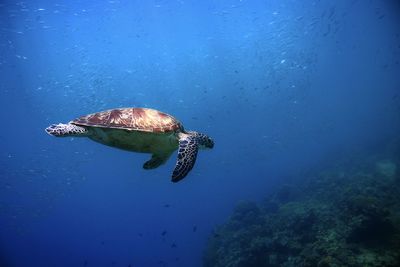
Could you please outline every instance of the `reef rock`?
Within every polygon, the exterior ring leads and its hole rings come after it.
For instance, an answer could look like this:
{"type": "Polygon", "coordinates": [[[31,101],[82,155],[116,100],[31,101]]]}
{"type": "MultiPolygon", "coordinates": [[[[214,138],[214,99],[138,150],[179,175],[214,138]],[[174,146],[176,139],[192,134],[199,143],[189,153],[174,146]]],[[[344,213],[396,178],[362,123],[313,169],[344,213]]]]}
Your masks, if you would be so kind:
{"type": "Polygon", "coordinates": [[[243,202],[239,204],[228,221],[216,229],[210,238],[204,256],[204,266],[209,267],[334,267],[355,267],[400,266],[400,184],[395,182],[399,179],[395,159],[385,159],[376,162],[366,159],[361,162],[351,162],[313,174],[305,184],[303,177],[300,184],[286,185],[261,204],[243,202]]]}

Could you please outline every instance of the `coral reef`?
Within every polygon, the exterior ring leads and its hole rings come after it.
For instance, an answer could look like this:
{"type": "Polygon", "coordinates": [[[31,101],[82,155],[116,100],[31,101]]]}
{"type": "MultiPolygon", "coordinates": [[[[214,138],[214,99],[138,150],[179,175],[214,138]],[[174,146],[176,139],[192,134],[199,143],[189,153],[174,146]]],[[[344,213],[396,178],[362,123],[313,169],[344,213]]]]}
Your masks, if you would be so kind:
{"type": "Polygon", "coordinates": [[[285,185],[277,192],[269,197],[262,203],[242,202],[238,204],[229,220],[223,225],[216,228],[208,243],[204,256],[204,267],[272,267],[276,266],[291,267],[342,267],[346,266],[351,267],[400,266],[400,180],[398,170],[399,158],[388,159],[375,155],[364,159],[352,160],[324,171],[320,171],[307,179],[302,179],[292,185],[285,185]]]}

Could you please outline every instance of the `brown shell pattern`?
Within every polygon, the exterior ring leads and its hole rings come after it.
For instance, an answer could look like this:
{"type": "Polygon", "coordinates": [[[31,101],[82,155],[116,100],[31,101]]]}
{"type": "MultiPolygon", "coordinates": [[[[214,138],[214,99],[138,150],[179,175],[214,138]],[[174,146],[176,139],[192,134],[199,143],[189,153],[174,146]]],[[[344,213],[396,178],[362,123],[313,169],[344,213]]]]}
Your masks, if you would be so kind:
{"type": "Polygon", "coordinates": [[[71,123],[78,125],[98,127],[109,128],[144,131],[147,132],[162,133],[180,130],[183,130],[181,123],[173,117],[165,113],[153,109],[141,108],[120,108],[100,112],[83,116],[72,121],[71,123]]]}

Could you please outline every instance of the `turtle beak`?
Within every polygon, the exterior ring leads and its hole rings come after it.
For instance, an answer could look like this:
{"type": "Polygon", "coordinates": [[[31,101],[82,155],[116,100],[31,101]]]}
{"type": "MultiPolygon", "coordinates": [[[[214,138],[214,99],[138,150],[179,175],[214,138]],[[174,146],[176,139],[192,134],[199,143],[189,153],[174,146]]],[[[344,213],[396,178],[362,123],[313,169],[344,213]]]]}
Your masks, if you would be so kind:
{"type": "Polygon", "coordinates": [[[207,142],[206,147],[212,149],[214,146],[214,141],[210,138],[208,138],[207,142]]]}

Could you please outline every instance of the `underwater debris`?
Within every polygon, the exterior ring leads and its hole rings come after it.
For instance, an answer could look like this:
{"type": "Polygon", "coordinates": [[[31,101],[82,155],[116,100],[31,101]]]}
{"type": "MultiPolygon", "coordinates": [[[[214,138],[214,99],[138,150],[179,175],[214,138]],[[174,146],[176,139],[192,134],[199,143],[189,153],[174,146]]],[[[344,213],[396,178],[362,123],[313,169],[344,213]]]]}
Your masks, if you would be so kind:
{"type": "Polygon", "coordinates": [[[314,267],[332,267],[336,266],[359,267],[371,267],[380,266],[393,267],[400,266],[400,190],[399,175],[396,164],[400,162],[400,158],[393,158],[373,155],[362,159],[353,159],[336,164],[334,168],[311,174],[309,180],[299,177],[299,184],[285,185],[260,204],[249,202],[240,202],[227,222],[215,229],[210,237],[204,256],[204,266],[209,267],[229,266],[234,267],[314,267]]]}

